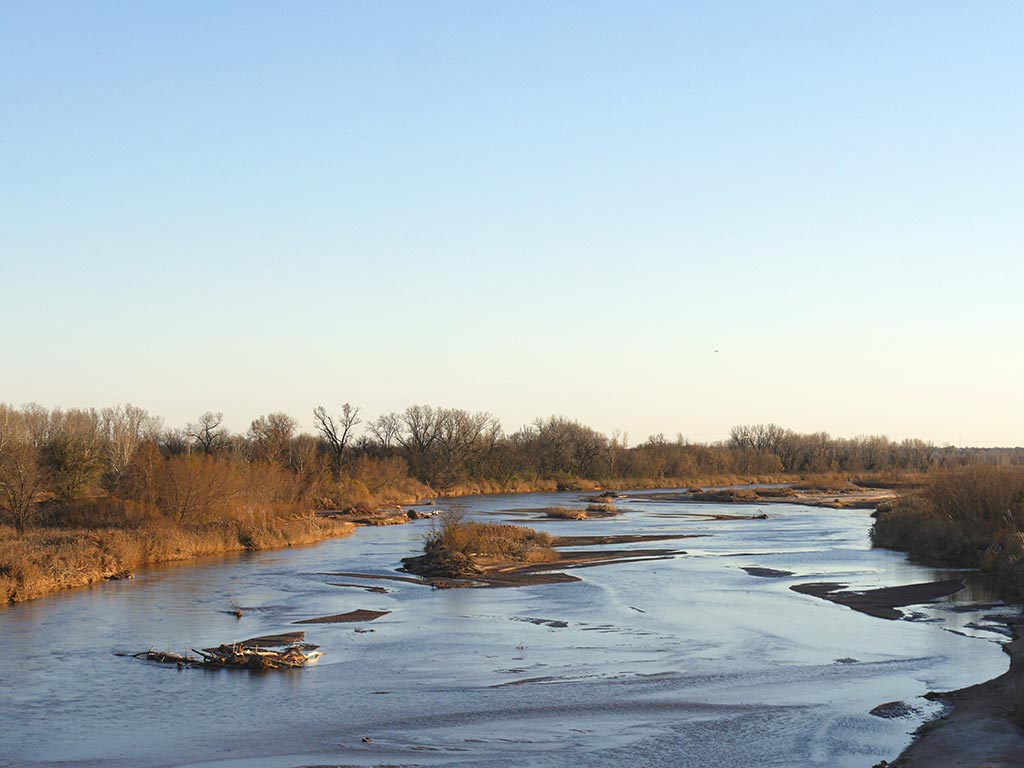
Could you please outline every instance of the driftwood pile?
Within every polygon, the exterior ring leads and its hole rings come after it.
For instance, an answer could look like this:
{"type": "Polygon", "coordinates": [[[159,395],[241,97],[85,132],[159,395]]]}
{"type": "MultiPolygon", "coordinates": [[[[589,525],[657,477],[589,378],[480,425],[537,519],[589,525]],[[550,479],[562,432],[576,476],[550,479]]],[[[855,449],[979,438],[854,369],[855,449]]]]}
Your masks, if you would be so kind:
{"type": "Polygon", "coordinates": [[[291,632],[278,635],[263,636],[229,644],[223,644],[215,648],[193,649],[197,656],[152,650],[132,655],[137,658],[163,663],[173,663],[179,666],[218,667],[237,669],[272,670],[299,668],[316,661],[322,654],[317,645],[312,645],[304,642],[305,632],[291,632]]]}

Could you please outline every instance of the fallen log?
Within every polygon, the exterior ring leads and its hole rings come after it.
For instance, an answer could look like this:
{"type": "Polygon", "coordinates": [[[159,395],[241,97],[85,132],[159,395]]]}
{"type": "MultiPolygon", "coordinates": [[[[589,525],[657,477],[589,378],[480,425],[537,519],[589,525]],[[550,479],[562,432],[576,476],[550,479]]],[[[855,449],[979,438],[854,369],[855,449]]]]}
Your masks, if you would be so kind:
{"type": "Polygon", "coordinates": [[[134,658],[138,658],[159,663],[173,663],[183,665],[188,665],[198,663],[201,659],[184,654],[167,651],[158,651],[151,647],[148,651],[130,654],[134,658]]]}

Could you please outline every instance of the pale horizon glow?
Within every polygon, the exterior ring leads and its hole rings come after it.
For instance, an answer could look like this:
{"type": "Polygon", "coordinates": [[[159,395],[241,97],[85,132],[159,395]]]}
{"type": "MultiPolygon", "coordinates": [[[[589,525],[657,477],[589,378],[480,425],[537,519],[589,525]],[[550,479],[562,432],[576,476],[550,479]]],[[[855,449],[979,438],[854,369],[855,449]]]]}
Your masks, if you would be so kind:
{"type": "Polygon", "coordinates": [[[0,263],[2,267],[0,402],[83,408],[133,402],[178,428],[207,410],[224,412],[227,426],[241,432],[258,415],[283,410],[310,431],[314,406],[359,405],[366,420],[417,403],[491,411],[510,432],[540,416],[563,415],[637,443],[657,432],[704,442],[725,439],[732,425],[773,422],[797,431],[849,436],[875,434],[970,446],[1023,446],[1024,194],[1023,6],[1018,3],[665,2],[632,3],[307,2],[290,9],[271,3],[19,3],[0,7],[0,263]]]}

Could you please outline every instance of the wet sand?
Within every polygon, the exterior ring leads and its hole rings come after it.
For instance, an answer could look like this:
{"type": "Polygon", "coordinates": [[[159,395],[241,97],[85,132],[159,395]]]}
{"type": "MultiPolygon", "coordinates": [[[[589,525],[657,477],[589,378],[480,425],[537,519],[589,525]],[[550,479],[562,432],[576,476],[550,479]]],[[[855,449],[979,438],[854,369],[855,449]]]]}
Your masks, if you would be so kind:
{"type": "MultiPolygon", "coordinates": [[[[514,561],[477,557],[473,561],[474,573],[443,575],[433,574],[434,566],[425,556],[409,557],[402,560],[402,569],[423,576],[423,581],[436,588],[471,587],[512,587],[573,582],[581,579],[563,572],[566,570],[649,560],[666,559],[687,553],[672,549],[619,549],[583,550],[558,551],[557,559],[539,562],[514,561]]],[[[585,546],[599,546],[693,538],[692,535],[653,534],[649,535],[630,534],[603,536],[572,536],[554,537],[551,546],[557,549],[585,546]]]]}
{"type": "Polygon", "coordinates": [[[821,598],[879,618],[894,620],[903,618],[903,614],[897,608],[905,606],[932,602],[956,593],[965,588],[966,584],[963,579],[947,580],[868,590],[846,591],[847,585],[838,583],[809,583],[793,585],[789,588],[796,592],[821,598]]]}
{"type": "MultiPolygon", "coordinates": [[[[1011,659],[1009,670],[995,679],[957,691],[928,693],[926,699],[948,703],[953,708],[950,713],[924,725],[916,732],[914,741],[894,762],[877,764],[897,768],[1005,768],[1024,765],[1024,729],[1018,724],[1024,721],[1024,624],[1009,624],[1013,639],[1002,647],[1011,659]]],[[[790,586],[792,591],[825,599],[871,616],[892,620],[905,618],[898,608],[932,602],[961,591],[966,585],[961,578],[870,590],[846,591],[846,585],[838,583],[807,583],[790,586]]],[[[891,702],[873,709],[871,713],[881,717],[901,717],[911,706],[904,702],[891,702]]],[[[793,576],[791,572],[759,567],[743,567],[752,576],[780,577],[793,576]]]]}
{"type": "Polygon", "coordinates": [[[352,623],[372,621],[383,616],[388,615],[392,611],[379,611],[363,609],[358,609],[344,613],[296,621],[293,624],[314,624],[337,623],[352,623]]]}
{"type": "MultiPolygon", "coordinates": [[[[685,554],[685,551],[669,549],[638,549],[634,550],[582,550],[560,553],[557,560],[536,563],[478,558],[473,563],[478,572],[460,576],[425,576],[423,581],[436,588],[471,587],[513,587],[563,583],[579,581],[579,577],[563,572],[567,570],[652,560],[666,559],[685,554]]],[[[423,557],[403,558],[403,567],[414,573],[430,566],[423,557]]]]}
{"type": "Polygon", "coordinates": [[[553,539],[552,546],[556,548],[580,546],[595,546],[673,540],[702,537],[702,534],[668,534],[664,535],[658,534],[636,534],[632,535],[588,536],[560,536],[553,539]]]}
{"type": "Polygon", "coordinates": [[[752,576],[767,578],[782,578],[794,576],[792,571],[753,566],[747,566],[740,569],[752,576]]]}
{"type": "Polygon", "coordinates": [[[335,582],[325,582],[330,586],[354,588],[369,592],[380,594],[386,594],[390,591],[383,587],[363,585],[359,584],[335,582]]]}
{"type": "MultiPolygon", "coordinates": [[[[892,500],[899,495],[894,489],[865,488],[851,491],[798,491],[788,496],[764,494],[756,494],[750,498],[718,498],[712,503],[745,504],[795,504],[804,506],[834,508],[870,509],[885,501],[892,500]]],[[[630,498],[643,501],[671,503],[688,502],[701,503],[694,493],[666,492],[665,493],[631,494],[630,498]]]]}

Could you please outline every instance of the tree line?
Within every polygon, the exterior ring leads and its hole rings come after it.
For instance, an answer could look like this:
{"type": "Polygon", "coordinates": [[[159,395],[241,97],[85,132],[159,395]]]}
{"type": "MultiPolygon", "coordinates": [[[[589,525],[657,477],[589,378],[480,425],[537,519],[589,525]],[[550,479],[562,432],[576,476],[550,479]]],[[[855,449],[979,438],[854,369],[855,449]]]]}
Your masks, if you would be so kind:
{"type": "Polygon", "coordinates": [[[400,500],[423,492],[452,493],[470,489],[523,490],[584,479],[618,485],[699,482],[701,478],[715,478],[820,473],[923,472],[940,465],[1024,463],[1024,450],[941,448],[921,440],[894,441],[881,435],[839,439],[824,433],[802,434],[771,424],[734,426],[728,439],[711,444],[655,435],[632,447],[621,433],[608,435],[561,415],[541,419],[510,433],[493,414],[419,404],[365,421],[360,408],[346,403],[332,410],[320,405],[313,410],[314,432],[303,432],[294,418],[278,411],[257,417],[243,434],[226,429],[221,412],[207,411],[182,428],[170,428],[144,409],[130,404],[98,409],[47,409],[35,404],[21,407],[0,404],[0,512],[20,532],[45,510],[98,498],[115,498],[179,522],[199,522],[261,510],[358,507],[400,500]]]}

